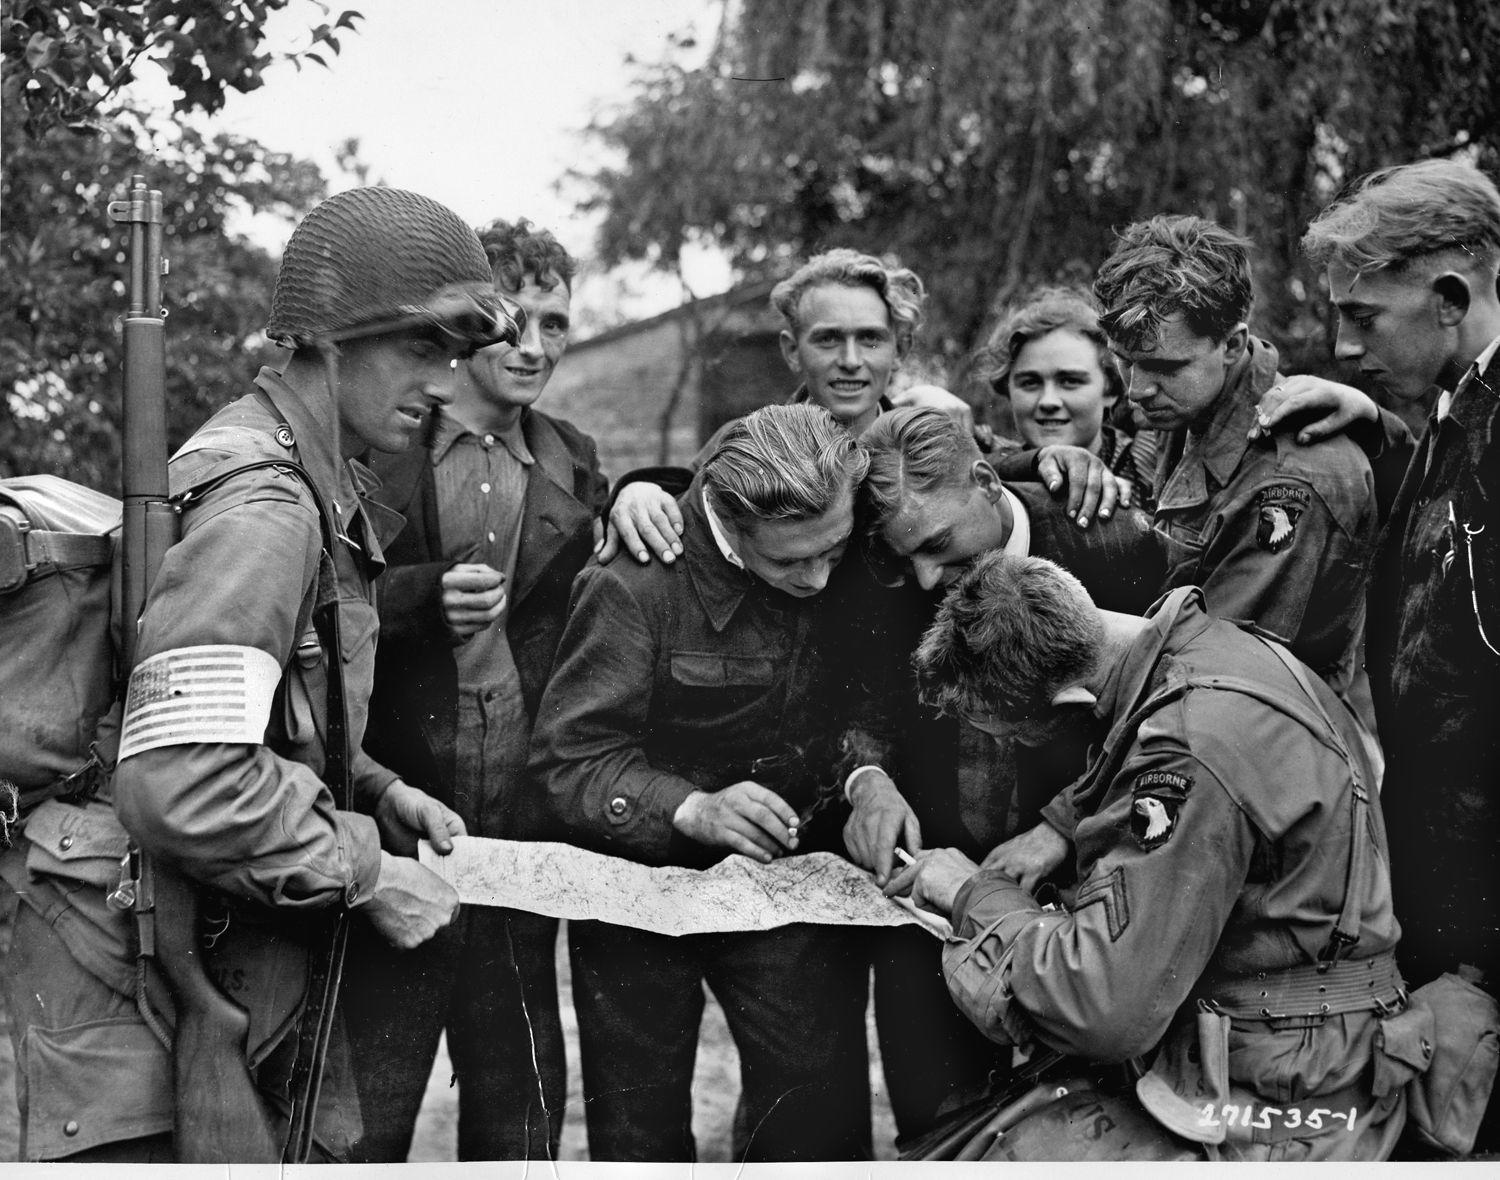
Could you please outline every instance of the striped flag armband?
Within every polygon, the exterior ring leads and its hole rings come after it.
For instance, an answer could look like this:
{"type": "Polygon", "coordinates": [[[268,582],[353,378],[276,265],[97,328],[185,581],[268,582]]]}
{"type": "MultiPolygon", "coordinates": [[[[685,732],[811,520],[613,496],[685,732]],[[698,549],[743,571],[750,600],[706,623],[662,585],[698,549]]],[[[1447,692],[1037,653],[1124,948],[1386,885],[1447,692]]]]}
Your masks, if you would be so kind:
{"type": "Polygon", "coordinates": [[[233,645],[207,645],[181,648],[159,653],[140,663],[131,674],[122,724],[119,760],[159,747],[195,743],[225,743],[262,744],[269,719],[272,700],[283,671],[273,656],[253,647],[233,645]]]}

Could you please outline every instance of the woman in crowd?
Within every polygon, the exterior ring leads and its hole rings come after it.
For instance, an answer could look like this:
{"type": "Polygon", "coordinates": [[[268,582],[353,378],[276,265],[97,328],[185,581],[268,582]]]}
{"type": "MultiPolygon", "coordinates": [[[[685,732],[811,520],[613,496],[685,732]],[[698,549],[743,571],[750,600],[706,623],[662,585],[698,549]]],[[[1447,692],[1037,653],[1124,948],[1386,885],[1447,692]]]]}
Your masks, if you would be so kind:
{"type": "Polygon", "coordinates": [[[1156,457],[1156,435],[1148,429],[1133,434],[1108,421],[1117,407],[1123,406],[1124,383],[1113,361],[1094,307],[1082,293],[1068,288],[1044,288],[1003,317],[985,345],[990,381],[997,394],[1008,400],[1020,439],[1030,448],[1062,443],[1080,446],[1098,455],[1118,477],[1131,482],[1135,503],[1150,513],[1153,508],[1152,486],[1156,457]]]}

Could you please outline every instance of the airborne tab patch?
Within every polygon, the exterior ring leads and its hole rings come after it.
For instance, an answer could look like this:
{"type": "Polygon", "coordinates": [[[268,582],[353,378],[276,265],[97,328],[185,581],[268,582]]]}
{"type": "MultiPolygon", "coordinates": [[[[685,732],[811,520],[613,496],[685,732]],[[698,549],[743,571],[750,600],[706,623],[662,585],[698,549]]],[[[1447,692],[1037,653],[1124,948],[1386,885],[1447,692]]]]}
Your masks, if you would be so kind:
{"type": "Polygon", "coordinates": [[[1139,774],[1132,787],[1131,830],[1139,846],[1147,852],[1168,842],[1175,829],[1179,810],[1191,791],[1193,781],[1190,777],[1169,771],[1154,770],[1139,774]]]}
{"type": "Polygon", "coordinates": [[[1260,490],[1257,494],[1258,517],[1257,545],[1272,553],[1279,553],[1293,542],[1298,521],[1310,502],[1310,495],[1307,489],[1296,485],[1278,485],[1260,490]]]}

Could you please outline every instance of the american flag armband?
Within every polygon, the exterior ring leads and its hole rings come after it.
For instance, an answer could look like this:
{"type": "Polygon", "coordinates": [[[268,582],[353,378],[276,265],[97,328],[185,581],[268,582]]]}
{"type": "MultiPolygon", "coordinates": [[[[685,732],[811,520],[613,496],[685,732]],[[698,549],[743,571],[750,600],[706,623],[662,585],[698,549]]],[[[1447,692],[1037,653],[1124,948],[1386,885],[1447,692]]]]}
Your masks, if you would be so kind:
{"type": "Polygon", "coordinates": [[[253,647],[233,645],[204,645],[164,651],[140,663],[132,673],[125,705],[119,760],[163,746],[197,743],[262,744],[281,670],[274,656],[253,647]]]}

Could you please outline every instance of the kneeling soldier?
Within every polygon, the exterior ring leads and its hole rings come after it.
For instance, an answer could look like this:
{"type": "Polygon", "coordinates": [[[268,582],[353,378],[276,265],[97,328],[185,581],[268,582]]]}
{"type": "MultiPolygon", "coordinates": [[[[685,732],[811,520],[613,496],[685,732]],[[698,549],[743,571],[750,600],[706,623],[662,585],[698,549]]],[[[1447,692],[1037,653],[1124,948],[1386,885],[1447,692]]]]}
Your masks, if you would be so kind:
{"type": "Polygon", "coordinates": [[[1072,576],[1042,559],[990,554],[957,582],[914,658],[929,701],[990,731],[1038,741],[1069,711],[1088,712],[1108,735],[1084,779],[1050,807],[1049,822],[1073,848],[1078,884],[1069,906],[1045,906],[1004,871],[981,869],[953,849],[927,852],[886,887],[951,916],[955,933],[944,954],[944,974],[955,1002],[989,1037],[1002,1043],[1044,1046],[1093,1063],[1130,1063],[1135,1094],[1100,1096],[1103,1119],[1068,1118],[1069,1104],[1032,1116],[1049,1127],[1043,1136],[1023,1122],[1005,1137],[1005,1152],[1032,1158],[1192,1158],[1203,1151],[1233,1159],[1380,1159],[1388,1156],[1406,1118],[1403,1084],[1415,1071],[1375,1049],[1400,1043],[1419,1013],[1409,1009],[1392,954],[1400,931],[1392,914],[1384,827],[1355,723],[1326,686],[1280,646],[1206,614],[1197,588],[1174,590],[1144,618],[1100,611],[1072,576]]]}

